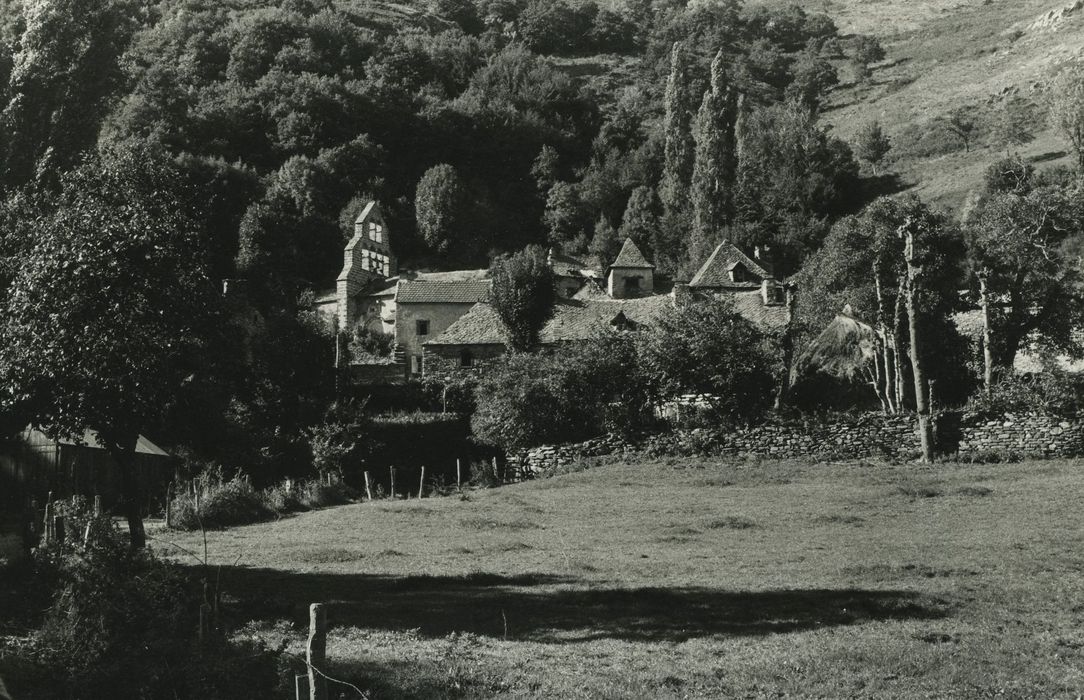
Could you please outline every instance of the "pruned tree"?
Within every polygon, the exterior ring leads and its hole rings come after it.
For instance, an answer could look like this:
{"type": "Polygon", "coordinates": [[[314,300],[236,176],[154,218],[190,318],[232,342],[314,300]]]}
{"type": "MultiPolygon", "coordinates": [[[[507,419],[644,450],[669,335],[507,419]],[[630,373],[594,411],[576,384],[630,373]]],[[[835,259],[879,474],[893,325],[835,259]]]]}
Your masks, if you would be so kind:
{"type": "Polygon", "coordinates": [[[515,352],[528,351],[537,348],[541,331],[552,314],[556,298],[555,282],[553,272],[548,262],[546,250],[540,246],[529,246],[523,250],[512,255],[495,258],[491,267],[492,291],[490,302],[506,331],[509,345],[515,352]]]}
{"type": "Polygon", "coordinates": [[[6,294],[0,360],[5,385],[4,400],[52,437],[81,438],[87,430],[96,431],[99,441],[117,463],[121,480],[122,510],[128,522],[132,548],[142,548],[145,540],[141,510],[143,499],[134,460],[138,436],[155,422],[198,364],[196,355],[215,314],[214,288],[206,274],[194,205],[180,185],[181,176],[169,161],[141,149],[106,154],[86,163],[62,178],[60,194],[38,200],[37,238],[6,294]]]}

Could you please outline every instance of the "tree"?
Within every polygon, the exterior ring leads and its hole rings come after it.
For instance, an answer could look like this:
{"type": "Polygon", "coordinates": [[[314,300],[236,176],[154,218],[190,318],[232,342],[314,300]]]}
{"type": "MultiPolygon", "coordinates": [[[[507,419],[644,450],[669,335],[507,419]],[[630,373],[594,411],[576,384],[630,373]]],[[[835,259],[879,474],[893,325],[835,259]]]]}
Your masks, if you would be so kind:
{"type": "Polygon", "coordinates": [[[467,223],[469,202],[466,189],[453,165],[439,164],[427,170],[417,185],[415,201],[416,218],[419,232],[432,250],[441,255],[447,254],[453,248],[471,247],[472,242],[468,238],[467,223]]]}
{"type": "Polygon", "coordinates": [[[791,69],[793,79],[786,89],[785,93],[787,97],[800,103],[814,111],[818,110],[825,95],[829,89],[839,83],[838,75],[833,65],[812,51],[804,50],[796,58],[791,69]]]}
{"type": "Polygon", "coordinates": [[[506,330],[510,347],[515,351],[530,351],[538,346],[540,332],[552,314],[556,296],[555,282],[553,272],[548,262],[546,250],[540,246],[530,246],[512,255],[499,257],[494,260],[490,270],[493,282],[490,302],[506,330]]]}
{"type": "Polygon", "coordinates": [[[868,124],[859,131],[856,142],[856,155],[871,165],[876,172],[884,158],[891,149],[891,142],[876,120],[868,124]]]}
{"type": "Polygon", "coordinates": [[[589,245],[588,250],[598,261],[599,268],[604,270],[616,259],[621,247],[620,242],[613,227],[605,217],[600,217],[595,227],[594,234],[589,245]]]}
{"type": "Polygon", "coordinates": [[[768,349],[768,341],[760,331],[734,310],[729,300],[721,298],[690,303],[659,317],[644,337],[641,355],[644,374],[664,400],[688,394],[702,395],[710,404],[716,418],[730,425],[748,424],[760,418],[772,405],[775,387],[774,373],[775,363],[768,349]]]}
{"type": "Polygon", "coordinates": [[[952,113],[948,118],[945,123],[946,128],[961,141],[965,148],[965,152],[969,152],[971,144],[977,133],[978,129],[977,123],[967,108],[961,108],[952,113]]]}
{"type": "Polygon", "coordinates": [[[557,182],[550,189],[543,218],[549,231],[549,241],[556,245],[566,244],[585,232],[590,222],[576,185],[565,182],[557,182]]]}
{"type": "Polygon", "coordinates": [[[101,123],[123,80],[118,59],[128,44],[137,12],[123,0],[39,0],[25,5],[25,25],[10,77],[9,100],[0,117],[5,133],[4,183],[16,187],[75,165],[85,150],[95,145],[101,123]]]}
{"type": "Polygon", "coordinates": [[[1014,96],[1004,102],[996,113],[992,131],[995,138],[1007,147],[1018,147],[1026,144],[1035,139],[1034,126],[1035,120],[1032,113],[1034,105],[1029,101],[1018,96],[1014,96]]]}
{"type": "Polygon", "coordinates": [[[472,0],[430,0],[430,9],[433,13],[451,20],[460,26],[462,30],[468,34],[480,34],[484,29],[484,25],[479,15],[477,7],[472,0]]]}
{"type": "Polygon", "coordinates": [[[181,391],[213,316],[214,290],[206,275],[194,205],[180,188],[181,176],[169,161],[146,151],[134,150],[107,154],[86,163],[62,178],[58,197],[40,200],[37,240],[7,293],[0,363],[7,389],[4,401],[26,412],[29,420],[53,437],[81,437],[88,428],[97,431],[99,441],[115,460],[121,476],[122,508],[128,522],[132,548],[140,548],[146,543],[140,510],[143,500],[133,460],[138,436],[155,422],[172,396],[181,391]]]}
{"type": "Polygon", "coordinates": [[[692,113],[692,99],[688,63],[684,46],[676,41],[671,51],[670,72],[666,87],[664,102],[665,112],[663,128],[665,141],[665,149],[663,173],[658,194],[665,208],[672,209],[680,208],[686,199],[694,165],[695,147],[691,133],[692,113]]]}
{"type": "Polygon", "coordinates": [[[1076,153],[1079,168],[1084,169],[1084,72],[1070,68],[1064,71],[1051,88],[1050,117],[1053,127],[1065,138],[1076,153]]]}
{"type": "Polygon", "coordinates": [[[737,161],[735,132],[737,116],[737,96],[730,84],[724,65],[724,54],[720,51],[712,62],[710,90],[705,95],[694,125],[695,157],[691,191],[695,231],[701,235],[709,235],[720,230],[733,216],[732,198],[737,172],[737,161]]]}
{"type": "Polygon", "coordinates": [[[1022,344],[1034,333],[1039,333],[1046,345],[1074,354],[1080,354],[1073,340],[1073,328],[1079,323],[1081,303],[1084,299],[1084,279],[1075,245],[1084,222],[1079,201],[1079,187],[1042,186],[1032,189],[1014,190],[1006,189],[993,192],[968,225],[968,241],[984,319],[984,374],[988,390],[992,387],[996,368],[1010,369],[1022,344]]]}
{"type": "Polygon", "coordinates": [[[647,186],[641,186],[634,189],[629,197],[618,233],[619,237],[632,239],[646,256],[650,259],[654,257],[652,247],[655,235],[659,228],[658,201],[654,188],[647,186]]]}
{"type": "Polygon", "coordinates": [[[560,168],[560,160],[559,155],[555,148],[547,144],[542,147],[531,168],[531,174],[534,178],[540,192],[546,194],[555,185],[559,178],[560,168]]]}

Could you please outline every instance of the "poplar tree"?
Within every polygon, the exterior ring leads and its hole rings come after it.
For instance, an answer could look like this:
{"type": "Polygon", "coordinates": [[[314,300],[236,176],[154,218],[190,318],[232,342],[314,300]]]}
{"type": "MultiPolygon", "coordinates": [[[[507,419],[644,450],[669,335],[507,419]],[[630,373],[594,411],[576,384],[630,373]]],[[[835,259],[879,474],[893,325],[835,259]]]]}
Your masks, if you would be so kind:
{"type": "Polygon", "coordinates": [[[665,111],[664,124],[665,146],[664,168],[660,185],[660,198],[667,209],[681,209],[691,181],[695,155],[695,149],[691,132],[692,115],[687,56],[681,42],[675,42],[671,54],[671,66],[665,94],[665,111]]]}
{"type": "Polygon", "coordinates": [[[723,54],[720,50],[712,63],[710,89],[706,92],[695,122],[694,135],[696,149],[691,194],[694,218],[694,229],[700,236],[708,236],[722,228],[732,217],[732,200],[737,166],[735,132],[737,113],[737,101],[735,90],[731,87],[723,61],[723,54]]]}

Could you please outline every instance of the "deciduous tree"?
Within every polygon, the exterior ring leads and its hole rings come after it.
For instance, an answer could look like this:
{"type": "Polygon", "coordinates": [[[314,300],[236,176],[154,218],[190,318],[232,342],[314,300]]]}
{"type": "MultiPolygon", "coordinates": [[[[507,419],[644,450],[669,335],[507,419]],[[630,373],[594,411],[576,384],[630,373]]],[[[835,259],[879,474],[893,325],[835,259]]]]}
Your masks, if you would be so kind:
{"type": "Polygon", "coordinates": [[[40,199],[37,240],[7,293],[0,351],[0,368],[5,384],[4,400],[26,412],[28,418],[52,437],[81,438],[86,430],[96,430],[100,442],[116,461],[121,478],[122,510],[127,519],[133,549],[144,546],[141,488],[133,461],[138,436],[155,421],[195,367],[194,358],[214,313],[214,289],[206,274],[194,205],[180,188],[182,176],[169,162],[146,151],[117,152],[89,161],[62,179],[59,196],[40,199]]]}
{"type": "Polygon", "coordinates": [[[507,332],[509,346],[516,351],[528,351],[537,347],[541,330],[552,314],[556,296],[555,282],[552,269],[548,263],[546,250],[540,246],[530,246],[519,252],[495,259],[491,267],[492,286],[491,303],[507,332]]]}

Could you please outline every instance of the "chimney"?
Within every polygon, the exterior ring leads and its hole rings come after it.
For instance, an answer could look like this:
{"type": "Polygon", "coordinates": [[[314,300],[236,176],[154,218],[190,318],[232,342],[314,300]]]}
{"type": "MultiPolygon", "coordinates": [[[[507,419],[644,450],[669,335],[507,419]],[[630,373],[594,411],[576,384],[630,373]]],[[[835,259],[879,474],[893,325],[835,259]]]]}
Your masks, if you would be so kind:
{"type": "Polygon", "coordinates": [[[782,305],[785,301],[784,296],[785,292],[774,279],[763,279],[761,285],[761,295],[764,306],[775,306],[782,305]]]}
{"type": "Polygon", "coordinates": [[[688,283],[674,283],[671,294],[672,302],[675,308],[681,308],[691,302],[692,298],[692,292],[688,283]]]}

